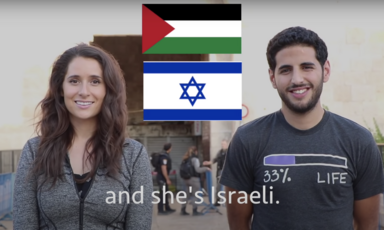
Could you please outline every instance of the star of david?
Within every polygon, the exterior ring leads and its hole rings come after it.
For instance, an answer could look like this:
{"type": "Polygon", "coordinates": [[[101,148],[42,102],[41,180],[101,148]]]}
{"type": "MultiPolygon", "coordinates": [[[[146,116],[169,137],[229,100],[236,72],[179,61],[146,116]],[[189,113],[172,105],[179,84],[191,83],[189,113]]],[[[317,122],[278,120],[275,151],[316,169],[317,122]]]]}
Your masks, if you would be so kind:
{"type": "Polygon", "coordinates": [[[199,83],[201,84],[196,83],[196,82],[193,76],[192,77],[189,82],[190,83],[184,84],[186,83],[180,83],[181,88],[182,86],[183,92],[180,98],[181,99],[188,99],[193,107],[197,99],[206,99],[202,91],[206,84],[204,83],[199,83]],[[198,92],[196,96],[191,96],[188,94],[188,90],[190,86],[194,86],[197,88],[198,92]]]}

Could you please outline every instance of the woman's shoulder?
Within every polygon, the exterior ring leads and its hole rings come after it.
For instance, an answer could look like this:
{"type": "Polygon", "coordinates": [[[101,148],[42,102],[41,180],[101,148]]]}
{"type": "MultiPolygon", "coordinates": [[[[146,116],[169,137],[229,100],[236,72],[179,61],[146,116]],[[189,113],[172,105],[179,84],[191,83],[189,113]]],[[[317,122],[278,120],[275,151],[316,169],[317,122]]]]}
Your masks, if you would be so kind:
{"type": "Polygon", "coordinates": [[[124,150],[123,152],[125,157],[133,158],[137,158],[139,156],[144,153],[147,154],[144,146],[139,142],[135,140],[130,138],[126,138],[124,142],[123,149],[124,150]]]}
{"type": "Polygon", "coordinates": [[[40,141],[40,137],[38,135],[27,140],[22,150],[22,159],[27,159],[32,160],[35,158],[39,145],[40,141]]]}
{"type": "Polygon", "coordinates": [[[29,141],[26,141],[32,144],[38,144],[40,141],[41,137],[40,136],[36,136],[34,137],[33,137],[27,140],[29,141]]]}
{"type": "Polygon", "coordinates": [[[124,144],[124,148],[130,149],[133,150],[139,150],[144,146],[141,143],[131,138],[125,138],[124,144]]]}
{"type": "MultiPolygon", "coordinates": [[[[126,169],[122,171],[129,174],[132,176],[132,169],[142,172],[149,173],[151,172],[150,162],[148,154],[144,146],[139,142],[130,138],[126,138],[124,143],[123,154],[124,168],[126,169]]],[[[141,173],[137,174],[138,175],[141,173]]]]}
{"type": "Polygon", "coordinates": [[[33,137],[27,140],[27,142],[25,144],[24,149],[29,149],[29,150],[34,152],[38,147],[40,142],[40,136],[37,136],[33,137]]]}

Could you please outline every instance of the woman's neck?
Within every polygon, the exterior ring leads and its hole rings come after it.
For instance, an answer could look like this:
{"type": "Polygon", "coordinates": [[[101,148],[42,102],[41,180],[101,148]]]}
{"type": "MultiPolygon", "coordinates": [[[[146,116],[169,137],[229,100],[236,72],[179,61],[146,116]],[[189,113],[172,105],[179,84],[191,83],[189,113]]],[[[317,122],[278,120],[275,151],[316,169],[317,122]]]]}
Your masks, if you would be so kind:
{"type": "Polygon", "coordinates": [[[75,119],[71,119],[71,122],[74,129],[75,134],[74,138],[80,140],[87,140],[91,138],[95,132],[96,130],[96,123],[97,123],[96,119],[89,119],[85,120],[75,119]]]}

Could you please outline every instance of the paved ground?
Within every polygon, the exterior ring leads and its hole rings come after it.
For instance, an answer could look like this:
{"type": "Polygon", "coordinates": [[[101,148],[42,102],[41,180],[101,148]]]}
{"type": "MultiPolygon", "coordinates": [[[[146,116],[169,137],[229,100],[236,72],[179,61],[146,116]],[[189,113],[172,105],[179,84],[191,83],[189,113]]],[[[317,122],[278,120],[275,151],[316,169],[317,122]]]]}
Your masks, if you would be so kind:
{"type": "Polygon", "coordinates": [[[1,224],[0,226],[0,230],[2,230],[5,228],[3,227],[2,226],[2,225],[5,226],[6,229],[9,230],[13,230],[13,228],[12,221],[1,221],[0,224],[1,224]]]}
{"type": "MultiPolygon", "coordinates": [[[[223,214],[221,215],[214,210],[212,210],[203,216],[180,216],[180,205],[176,203],[172,205],[172,208],[176,209],[176,212],[172,214],[164,216],[157,216],[157,208],[155,204],[153,212],[152,230],[194,230],[198,229],[211,230],[230,230],[227,224],[226,215],[226,207],[218,207],[219,211],[223,214]]],[[[4,225],[8,230],[13,230],[13,226],[11,221],[2,221],[0,223],[4,225]]],[[[189,205],[187,207],[187,212],[191,213],[193,208],[189,205]]],[[[199,207],[200,211],[203,207],[199,207]]],[[[0,230],[4,229],[0,227],[0,230]]],[[[381,230],[384,230],[382,227],[381,230]]]]}
{"type": "MultiPolygon", "coordinates": [[[[227,224],[226,213],[226,207],[217,207],[222,214],[222,215],[211,209],[210,211],[203,216],[180,216],[180,204],[177,203],[170,206],[176,210],[176,212],[165,216],[157,216],[157,205],[154,205],[153,212],[152,230],[194,230],[198,229],[211,230],[230,230],[227,224]]],[[[11,221],[2,221],[0,223],[4,225],[8,230],[13,230],[13,226],[11,221]]],[[[187,208],[187,212],[192,213],[192,206],[188,204],[187,208]]],[[[199,206],[198,210],[202,210],[203,206],[199,206]]],[[[4,229],[0,227],[0,230],[4,229]]]]}
{"type": "MultiPolygon", "coordinates": [[[[180,216],[180,204],[176,204],[172,205],[172,208],[176,209],[176,212],[166,216],[157,216],[157,208],[155,205],[154,208],[152,226],[152,230],[194,230],[198,229],[211,230],[229,230],[226,217],[226,207],[217,207],[222,214],[222,215],[211,209],[210,211],[203,216],[180,216]]],[[[192,206],[188,204],[187,208],[187,212],[191,214],[192,212],[192,206]]],[[[202,210],[202,206],[197,209],[202,210]]]]}

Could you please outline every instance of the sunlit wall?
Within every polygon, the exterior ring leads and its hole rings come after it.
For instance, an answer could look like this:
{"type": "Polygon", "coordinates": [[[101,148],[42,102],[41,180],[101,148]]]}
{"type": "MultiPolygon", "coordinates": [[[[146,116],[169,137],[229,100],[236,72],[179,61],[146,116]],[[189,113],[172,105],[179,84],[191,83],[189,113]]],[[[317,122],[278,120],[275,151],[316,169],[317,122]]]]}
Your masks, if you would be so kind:
{"type": "MultiPolygon", "coordinates": [[[[332,69],[330,81],[324,85],[322,103],[328,106],[330,110],[353,120],[365,126],[373,127],[372,119],[376,118],[380,126],[384,130],[384,53],[384,15],[380,10],[384,8],[384,4],[371,2],[358,4],[346,1],[311,3],[301,4],[297,2],[284,3],[280,1],[276,3],[264,3],[260,1],[243,1],[243,50],[241,55],[234,55],[234,61],[243,61],[243,102],[249,109],[249,115],[241,122],[244,123],[277,110],[281,105],[277,92],[270,86],[268,75],[268,67],[265,54],[268,41],[277,33],[287,27],[299,25],[312,29],[320,35],[328,45],[330,62],[332,69]]],[[[114,35],[141,34],[141,3],[159,3],[155,0],[142,2],[114,1],[91,3],[72,3],[63,1],[59,3],[2,3],[0,10],[0,115],[0,149],[21,149],[28,138],[33,137],[33,120],[35,107],[45,94],[48,84],[48,79],[51,66],[56,57],[66,49],[78,43],[92,41],[93,35],[114,35]]],[[[206,3],[202,0],[167,1],[167,3],[206,3]]],[[[241,1],[229,1],[229,3],[241,3],[241,1]]]]}

